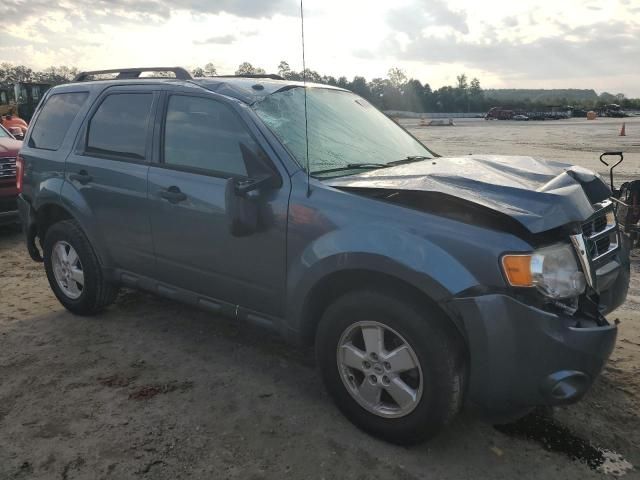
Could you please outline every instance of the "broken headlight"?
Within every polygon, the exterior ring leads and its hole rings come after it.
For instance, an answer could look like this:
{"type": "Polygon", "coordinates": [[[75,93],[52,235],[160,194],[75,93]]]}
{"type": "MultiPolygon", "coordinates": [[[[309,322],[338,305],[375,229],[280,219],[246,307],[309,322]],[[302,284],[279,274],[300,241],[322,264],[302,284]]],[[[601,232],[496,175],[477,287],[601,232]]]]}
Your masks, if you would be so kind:
{"type": "Polygon", "coordinates": [[[544,295],[553,299],[563,299],[576,297],[585,291],[586,281],[584,274],[579,268],[573,249],[567,244],[558,244],[542,248],[529,254],[507,254],[502,257],[503,270],[510,285],[518,287],[535,287],[544,295]]]}

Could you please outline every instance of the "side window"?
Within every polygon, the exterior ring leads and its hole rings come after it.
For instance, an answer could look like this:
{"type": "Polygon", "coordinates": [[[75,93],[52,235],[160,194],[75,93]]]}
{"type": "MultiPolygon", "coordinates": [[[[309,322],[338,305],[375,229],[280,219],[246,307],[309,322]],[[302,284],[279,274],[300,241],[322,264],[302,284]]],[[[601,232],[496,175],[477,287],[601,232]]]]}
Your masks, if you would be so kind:
{"type": "Polygon", "coordinates": [[[119,93],[108,95],[99,106],[89,123],[86,149],[87,153],[92,153],[138,160],[145,160],[148,127],[153,97],[152,93],[119,93]]]}
{"type": "Polygon", "coordinates": [[[33,128],[29,141],[29,146],[38,149],[57,150],[59,149],[72,122],[88,97],[88,92],[82,92],[80,93],[65,93],[55,94],[49,97],[42,109],[33,128]]]}
{"type": "Polygon", "coordinates": [[[164,163],[172,166],[183,167],[233,176],[252,176],[269,169],[269,160],[240,119],[231,109],[219,102],[207,98],[173,95],[169,99],[166,117],[164,145],[164,163]]]}

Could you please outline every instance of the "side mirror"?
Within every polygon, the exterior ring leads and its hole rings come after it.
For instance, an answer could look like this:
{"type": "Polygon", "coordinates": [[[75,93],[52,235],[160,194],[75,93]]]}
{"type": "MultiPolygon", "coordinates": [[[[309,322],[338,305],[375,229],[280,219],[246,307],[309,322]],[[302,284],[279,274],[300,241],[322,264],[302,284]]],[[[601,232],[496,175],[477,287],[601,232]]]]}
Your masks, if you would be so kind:
{"type": "Polygon", "coordinates": [[[271,185],[273,181],[273,177],[266,175],[262,175],[257,177],[247,179],[229,178],[226,183],[225,188],[225,198],[227,221],[231,234],[235,236],[244,236],[249,235],[258,231],[260,223],[260,206],[259,201],[261,188],[267,187],[271,185]]]}

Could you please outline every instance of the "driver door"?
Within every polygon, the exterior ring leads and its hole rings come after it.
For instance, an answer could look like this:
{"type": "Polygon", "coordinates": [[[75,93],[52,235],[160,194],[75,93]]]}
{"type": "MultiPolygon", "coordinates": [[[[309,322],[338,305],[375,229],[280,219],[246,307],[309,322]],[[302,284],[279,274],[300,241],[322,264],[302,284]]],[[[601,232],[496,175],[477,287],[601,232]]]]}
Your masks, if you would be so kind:
{"type": "Polygon", "coordinates": [[[166,284],[271,315],[280,315],[285,281],[285,260],[286,216],[290,186],[288,176],[282,175],[269,157],[269,147],[258,142],[259,132],[236,111],[234,106],[207,96],[171,93],[166,96],[162,125],[159,162],[151,165],[149,173],[150,218],[159,280],[166,284]],[[250,179],[263,175],[265,171],[278,177],[277,185],[262,193],[258,199],[261,211],[270,212],[263,219],[264,226],[257,232],[244,236],[232,236],[226,212],[225,190],[228,178],[250,179]]]}

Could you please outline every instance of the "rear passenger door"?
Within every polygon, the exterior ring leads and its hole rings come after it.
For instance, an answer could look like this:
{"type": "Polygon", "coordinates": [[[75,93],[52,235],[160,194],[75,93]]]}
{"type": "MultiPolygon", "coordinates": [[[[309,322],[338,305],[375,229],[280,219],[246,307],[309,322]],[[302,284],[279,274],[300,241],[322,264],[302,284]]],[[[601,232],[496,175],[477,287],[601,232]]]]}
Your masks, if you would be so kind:
{"type": "Polygon", "coordinates": [[[110,87],[97,99],[88,114],[75,149],[67,160],[65,177],[68,193],[63,197],[74,198],[87,210],[87,220],[95,241],[100,243],[101,251],[106,253],[108,266],[152,277],[154,270],[154,260],[150,226],[148,217],[147,178],[152,150],[152,137],[155,109],[160,94],[150,85],[110,87]]]}
{"type": "Polygon", "coordinates": [[[152,203],[150,212],[159,279],[167,284],[263,313],[280,315],[284,285],[286,221],[290,179],[274,161],[268,145],[259,142],[260,135],[250,121],[243,119],[239,108],[212,97],[172,93],[164,102],[162,137],[159,147],[160,163],[151,166],[149,176],[149,192],[152,203]],[[230,233],[225,210],[225,186],[229,178],[254,178],[264,174],[273,175],[279,185],[262,192],[259,200],[262,211],[269,213],[262,219],[265,225],[259,232],[237,238],[230,233]]]}

